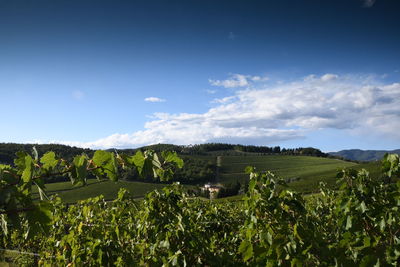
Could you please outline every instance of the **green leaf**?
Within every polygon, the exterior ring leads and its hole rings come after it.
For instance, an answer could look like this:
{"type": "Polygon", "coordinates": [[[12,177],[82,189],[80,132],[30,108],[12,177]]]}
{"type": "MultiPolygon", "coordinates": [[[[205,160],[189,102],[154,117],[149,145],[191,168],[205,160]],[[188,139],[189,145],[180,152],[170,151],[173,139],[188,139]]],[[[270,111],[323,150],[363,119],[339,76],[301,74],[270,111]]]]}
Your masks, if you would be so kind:
{"type": "Polygon", "coordinates": [[[370,247],[371,245],[371,238],[367,236],[365,238],[364,236],[363,242],[363,246],[366,247],[370,247]]]}
{"type": "Polygon", "coordinates": [[[42,186],[41,186],[35,182],[36,185],[38,190],[39,194],[41,200],[49,200],[49,198],[43,189],[42,186]]]}
{"type": "Polygon", "coordinates": [[[131,157],[129,157],[128,161],[133,164],[137,167],[139,172],[143,169],[145,160],[144,154],[139,150],[131,157]]]}
{"type": "Polygon", "coordinates": [[[52,219],[52,206],[49,202],[43,201],[41,201],[35,205],[34,208],[26,212],[28,223],[29,221],[29,227],[28,238],[32,237],[38,233],[43,232],[47,233],[49,230],[51,225],[52,219]]]}
{"type": "Polygon", "coordinates": [[[98,166],[102,166],[106,164],[109,160],[110,162],[110,155],[111,153],[107,151],[101,150],[97,150],[94,154],[93,158],[93,162],[98,166]]]}
{"type": "Polygon", "coordinates": [[[375,263],[377,263],[377,257],[374,255],[366,255],[366,257],[365,255],[361,261],[359,266],[362,267],[374,266],[375,263]]]}
{"type": "Polygon", "coordinates": [[[247,261],[253,257],[253,246],[249,241],[245,240],[243,241],[242,241],[239,247],[239,251],[242,255],[244,261],[247,261]]]}
{"type": "Polygon", "coordinates": [[[39,156],[38,157],[38,152],[35,146],[33,146],[32,150],[32,154],[35,161],[37,161],[39,156]]]}
{"type": "Polygon", "coordinates": [[[59,161],[57,159],[56,160],[55,153],[51,151],[46,153],[41,157],[40,161],[43,165],[42,168],[48,171],[56,167],[59,161]]]}
{"type": "Polygon", "coordinates": [[[131,157],[131,160],[137,168],[138,171],[141,176],[141,177],[145,177],[154,175],[153,167],[152,163],[153,153],[150,151],[146,151],[146,153],[145,154],[140,151],[137,151],[135,155],[131,157]]]}
{"type": "Polygon", "coordinates": [[[33,160],[31,156],[30,155],[26,155],[25,158],[25,167],[22,174],[22,178],[25,183],[27,183],[31,181],[33,173],[33,160]]]}
{"type": "Polygon", "coordinates": [[[115,182],[118,178],[118,167],[115,155],[113,152],[109,152],[101,150],[99,150],[94,153],[93,160],[93,162],[100,168],[95,170],[94,172],[97,176],[101,176],[105,174],[106,174],[109,179],[115,182]]]}
{"type": "Polygon", "coordinates": [[[379,224],[380,230],[383,231],[384,231],[385,227],[386,227],[386,223],[384,218],[382,218],[379,224]]]}
{"type": "Polygon", "coordinates": [[[301,227],[301,225],[299,228],[298,224],[295,224],[293,229],[295,237],[296,236],[301,242],[302,240],[302,238],[299,234],[298,227],[300,231],[301,227]]]}
{"type": "Polygon", "coordinates": [[[77,155],[79,156],[75,156],[73,160],[73,167],[71,171],[71,175],[73,179],[72,181],[74,185],[79,184],[84,184],[86,183],[87,171],[87,159],[86,155],[77,155]]]}
{"type": "Polygon", "coordinates": [[[266,237],[266,239],[269,245],[272,245],[273,241],[273,238],[270,232],[267,232],[266,237]]]}
{"type": "Polygon", "coordinates": [[[8,234],[8,225],[7,221],[5,217],[7,215],[3,214],[0,214],[1,219],[0,224],[1,222],[1,228],[5,236],[9,235],[8,234]]]}
{"type": "MultiPolygon", "coordinates": [[[[162,166],[157,154],[155,153],[154,152],[152,159],[153,169],[157,169],[162,168],[162,166]]],[[[156,175],[157,174],[153,175],[156,176],[156,175]]]]}
{"type": "Polygon", "coordinates": [[[293,258],[291,261],[291,267],[299,267],[303,266],[303,262],[299,259],[297,258],[293,258]]]}
{"type": "Polygon", "coordinates": [[[250,174],[254,172],[255,172],[255,168],[251,166],[247,166],[246,168],[245,166],[245,172],[246,174],[250,174]]]}
{"type": "Polygon", "coordinates": [[[110,156],[110,161],[105,171],[110,180],[115,181],[119,180],[118,179],[118,166],[116,158],[114,153],[112,152],[110,156]]]}
{"type": "Polygon", "coordinates": [[[175,163],[178,168],[182,168],[184,164],[184,161],[178,156],[176,152],[166,151],[167,152],[162,152],[162,157],[164,158],[165,162],[174,163],[175,163]]]}
{"type": "Polygon", "coordinates": [[[4,165],[0,164],[0,178],[6,182],[10,184],[18,183],[17,172],[8,165],[4,165]]]}
{"type": "Polygon", "coordinates": [[[16,154],[16,158],[14,159],[14,163],[18,170],[23,170],[25,167],[25,156],[29,155],[25,152],[21,151],[14,153],[16,154]]]}
{"type": "Polygon", "coordinates": [[[394,176],[392,175],[400,174],[400,162],[399,155],[397,154],[385,154],[385,155],[382,161],[382,169],[385,174],[389,177],[394,176]]]}
{"type": "Polygon", "coordinates": [[[346,225],[345,229],[347,230],[351,228],[352,226],[352,219],[350,215],[348,217],[347,215],[346,225]]]}
{"type": "Polygon", "coordinates": [[[368,209],[367,208],[364,201],[362,201],[359,207],[363,214],[364,213],[366,213],[364,212],[368,209]]]}

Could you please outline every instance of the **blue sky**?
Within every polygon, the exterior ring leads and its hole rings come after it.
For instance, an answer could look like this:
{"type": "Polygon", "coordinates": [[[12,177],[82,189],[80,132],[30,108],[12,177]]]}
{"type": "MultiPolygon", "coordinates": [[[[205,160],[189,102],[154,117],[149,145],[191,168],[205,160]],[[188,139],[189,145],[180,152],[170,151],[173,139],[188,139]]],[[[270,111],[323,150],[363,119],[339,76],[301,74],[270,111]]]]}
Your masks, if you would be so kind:
{"type": "Polygon", "coordinates": [[[311,146],[330,151],[352,148],[371,149],[395,149],[400,147],[400,19],[400,2],[396,0],[384,0],[226,1],[62,1],[15,1],[0,1],[0,69],[1,115],[0,142],[36,143],[61,143],[94,148],[133,147],[155,143],[189,144],[211,142],[221,142],[290,147],[311,146]]]}

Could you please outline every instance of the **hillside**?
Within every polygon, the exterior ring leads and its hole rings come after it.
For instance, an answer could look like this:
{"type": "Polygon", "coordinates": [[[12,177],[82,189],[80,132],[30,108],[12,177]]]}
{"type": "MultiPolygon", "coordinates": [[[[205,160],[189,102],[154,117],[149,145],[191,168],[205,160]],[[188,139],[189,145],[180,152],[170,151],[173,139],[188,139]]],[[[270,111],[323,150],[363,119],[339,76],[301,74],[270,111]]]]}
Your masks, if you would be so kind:
{"type": "MultiPolygon", "coordinates": [[[[377,168],[376,164],[358,164],[334,159],[304,156],[264,155],[266,156],[245,154],[238,156],[218,156],[220,164],[218,180],[214,177],[208,181],[221,184],[229,187],[238,183],[244,186],[250,177],[244,172],[245,166],[253,166],[260,171],[269,170],[289,182],[289,187],[294,189],[299,192],[308,193],[318,191],[319,182],[323,181],[331,187],[336,187],[336,175],[339,169],[350,167],[372,169],[374,174],[377,168]]],[[[127,181],[121,180],[117,182],[89,179],[87,186],[74,186],[69,182],[65,182],[51,183],[46,185],[46,189],[49,195],[58,194],[65,203],[73,203],[79,200],[97,196],[101,194],[107,199],[114,199],[117,195],[119,189],[123,187],[127,189],[135,197],[143,197],[146,193],[156,189],[161,189],[165,184],[137,181],[127,181]]],[[[208,162],[217,161],[217,157],[210,155],[198,155],[194,156],[185,156],[186,158],[195,159],[208,162]]],[[[35,186],[33,192],[36,199],[40,198],[35,186]]],[[[195,188],[186,183],[185,188],[195,188]]],[[[190,179],[188,181],[190,185],[190,179]]]]}
{"type": "MultiPolygon", "coordinates": [[[[156,151],[173,150],[178,152],[185,162],[184,168],[177,171],[171,182],[178,181],[183,184],[202,185],[207,182],[218,183],[229,187],[238,183],[244,185],[248,180],[248,176],[244,171],[247,166],[253,166],[260,171],[270,171],[287,180],[292,188],[300,192],[313,192],[317,190],[319,182],[323,181],[332,187],[336,186],[336,174],[341,168],[353,167],[358,164],[328,157],[318,149],[312,148],[306,148],[288,149],[277,147],[249,146],[224,144],[207,144],[191,146],[180,146],[164,144],[159,144],[138,149],[151,149],[156,151]]],[[[72,187],[69,182],[61,182],[66,180],[51,179],[47,182],[57,182],[47,186],[50,193],[59,193],[63,200],[69,202],[103,193],[106,198],[113,198],[120,187],[127,187],[136,196],[141,197],[146,192],[163,185],[153,183],[151,179],[144,180],[135,172],[125,172],[121,170],[121,182],[116,183],[91,181],[87,187],[72,187]]],[[[35,145],[40,154],[50,150],[55,151],[58,156],[70,159],[75,155],[83,153],[92,154],[94,150],[58,145],[35,145]]],[[[8,144],[0,144],[0,151],[3,156],[0,161],[11,164],[15,153],[19,150],[31,151],[34,145],[8,144]]],[[[126,149],[117,151],[133,154],[137,149],[126,149]]]]}
{"type": "Polygon", "coordinates": [[[387,153],[391,153],[400,154],[400,149],[392,150],[366,150],[354,149],[351,149],[347,150],[343,150],[336,152],[331,152],[328,154],[350,160],[363,161],[373,161],[382,159],[383,156],[387,153]]]}
{"type": "Polygon", "coordinates": [[[244,155],[242,156],[220,156],[221,161],[220,176],[219,183],[226,184],[234,183],[238,181],[242,183],[248,181],[248,175],[244,173],[245,166],[254,166],[259,171],[267,170],[272,172],[285,179],[289,182],[289,186],[298,191],[303,192],[311,192],[316,190],[320,181],[324,181],[333,188],[336,184],[336,174],[341,168],[354,167],[358,164],[335,159],[306,156],[269,155],[244,155]]]}
{"type": "MultiPolygon", "coordinates": [[[[89,179],[87,185],[83,186],[74,186],[69,182],[51,183],[46,185],[46,191],[49,196],[55,194],[56,194],[66,203],[74,203],[80,200],[103,195],[106,200],[111,200],[117,197],[119,189],[123,187],[129,191],[132,197],[136,198],[140,198],[149,192],[157,189],[161,189],[166,186],[165,184],[153,183],[135,182],[121,181],[113,182],[109,180],[103,180],[99,181],[96,179],[89,179]]],[[[32,192],[35,199],[39,199],[39,194],[35,185],[32,192]]]]}

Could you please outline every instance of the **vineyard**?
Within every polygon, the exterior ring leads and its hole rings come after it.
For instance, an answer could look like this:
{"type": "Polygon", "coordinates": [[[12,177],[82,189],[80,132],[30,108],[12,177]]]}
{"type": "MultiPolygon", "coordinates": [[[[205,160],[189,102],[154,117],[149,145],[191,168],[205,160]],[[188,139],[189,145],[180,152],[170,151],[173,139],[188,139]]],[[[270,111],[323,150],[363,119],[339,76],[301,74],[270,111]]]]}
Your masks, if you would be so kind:
{"type": "Polygon", "coordinates": [[[72,184],[85,184],[88,174],[117,181],[120,168],[135,169],[142,177],[153,176],[161,180],[168,180],[176,169],[182,167],[183,163],[176,153],[169,152],[157,153],[153,151],[138,152],[132,156],[97,150],[91,158],[84,154],[74,157],[72,161],[57,159],[52,151],[40,157],[35,150],[33,156],[26,153],[18,153],[14,166],[0,164],[0,211],[1,215],[0,255],[4,261],[14,261],[17,265],[36,266],[256,266],[347,266],[351,265],[368,266],[398,265],[400,261],[400,182],[398,178],[400,171],[399,155],[387,154],[382,161],[381,177],[373,177],[365,170],[344,169],[336,175],[340,190],[334,191],[320,184],[320,193],[307,198],[301,194],[289,189],[285,181],[271,172],[260,172],[251,167],[245,168],[250,182],[242,201],[228,202],[205,201],[188,195],[180,184],[173,184],[147,194],[142,201],[135,200],[126,190],[120,190],[115,200],[107,201],[101,195],[69,206],[55,196],[48,196],[42,180],[51,175],[64,175],[70,177],[72,184]],[[34,201],[32,188],[36,188],[41,200],[34,201]]]}
{"type": "Polygon", "coordinates": [[[244,156],[222,156],[222,161],[221,176],[220,183],[233,183],[237,181],[243,182],[248,180],[248,175],[244,171],[247,166],[252,166],[259,170],[268,170],[281,177],[291,181],[290,186],[292,188],[299,192],[310,192],[316,188],[318,188],[318,181],[322,179],[331,186],[335,186],[336,174],[339,169],[356,166],[356,164],[352,162],[348,162],[335,159],[331,159],[320,157],[304,156],[282,155],[248,155],[244,156]]]}

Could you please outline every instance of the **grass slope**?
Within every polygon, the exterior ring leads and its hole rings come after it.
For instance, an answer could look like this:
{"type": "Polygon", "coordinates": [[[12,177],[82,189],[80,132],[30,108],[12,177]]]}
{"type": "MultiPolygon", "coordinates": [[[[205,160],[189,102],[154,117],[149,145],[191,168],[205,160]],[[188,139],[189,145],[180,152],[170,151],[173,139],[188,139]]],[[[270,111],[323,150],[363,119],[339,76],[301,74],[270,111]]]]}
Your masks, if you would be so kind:
{"type": "MultiPolygon", "coordinates": [[[[160,189],[167,185],[163,184],[148,183],[138,182],[134,182],[120,181],[114,182],[106,180],[99,181],[97,180],[88,180],[87,185],[83,186],[74,186],[69,182],[62,182],[56,183],[46,184],[46,191],[49,195],[56,194],[66,203],[74,203],[80,200],[86,199],[91,197],[95,197],[99,195],[103,195],[107,199],[115,199],[120,188],[124,187],[130,192],[133,197],[143,197],[147,193],[156,189],[160,189]]],[[[36,186],[33,189],[33,196],[38,199],[39,197],[36,186]]]]}
{"type": "Polygon", "coordinates": [[[223,184],[233,183],[237,181],[245,182],[248,178],[248,175],[244,173],[245,166],[254,166],[259,171],[267,170],[272,172],[283,178],[295,180],[289,184],[294,189],[303,192],[309,192],[313,191],[317,188],[320,181],[323,181],[327,183],[331,186],[335,184],[335,177],[339,169],[356,166],[357,164],[350,162],[343,161],[335,159],[324,158],[305,156],[294,156],[276,155],[256,156],[247,155],[245,156],[222,156],[222,166],[220,170],[220,182],[223,184]]]}
{"type": "MultiPolygon", "coordinates": [[[[335,177],[338,171],[343,168],[350,167],[372,169],[374,173],[378,171],[378,164],[362,164],[358,165],[354,163],[333,159],[303,156],[265,155],[245,154],[247,155],[236,155],[220,156],[221,160],[221,164],[219,182],[223,184],[235,183],[236,181],[243,182],[248,181],[248,175],[244,173],[245,166],[253,166],[260,171],[269,170],[283,178],[296,180],[290,183],[290,187],[300,192],[313,192],[317,190],[320,181],[324,181],[331,186],[335,185],[335,177]]],[[[88,185],[75,187],[69,182],[52,183],[46,185],[46,190],[50,195],[57,193],[65,203],[73,203],[79,200],[97,196],[101,194],[107,199],[113,199],[117,196],[118,190],[122,187],[126,188],[135,197],[141,198],[147,193],[153,190],[163,188],[165,184],[120,181],[116,182],[106,181],[88,180],[88,185]]],[[[203,156],[190,156],[216,162],[216,156],[211,155],[203,156]]],[[[34,188],[34,197],[39,198],[36,188],[34,188]]]]}

